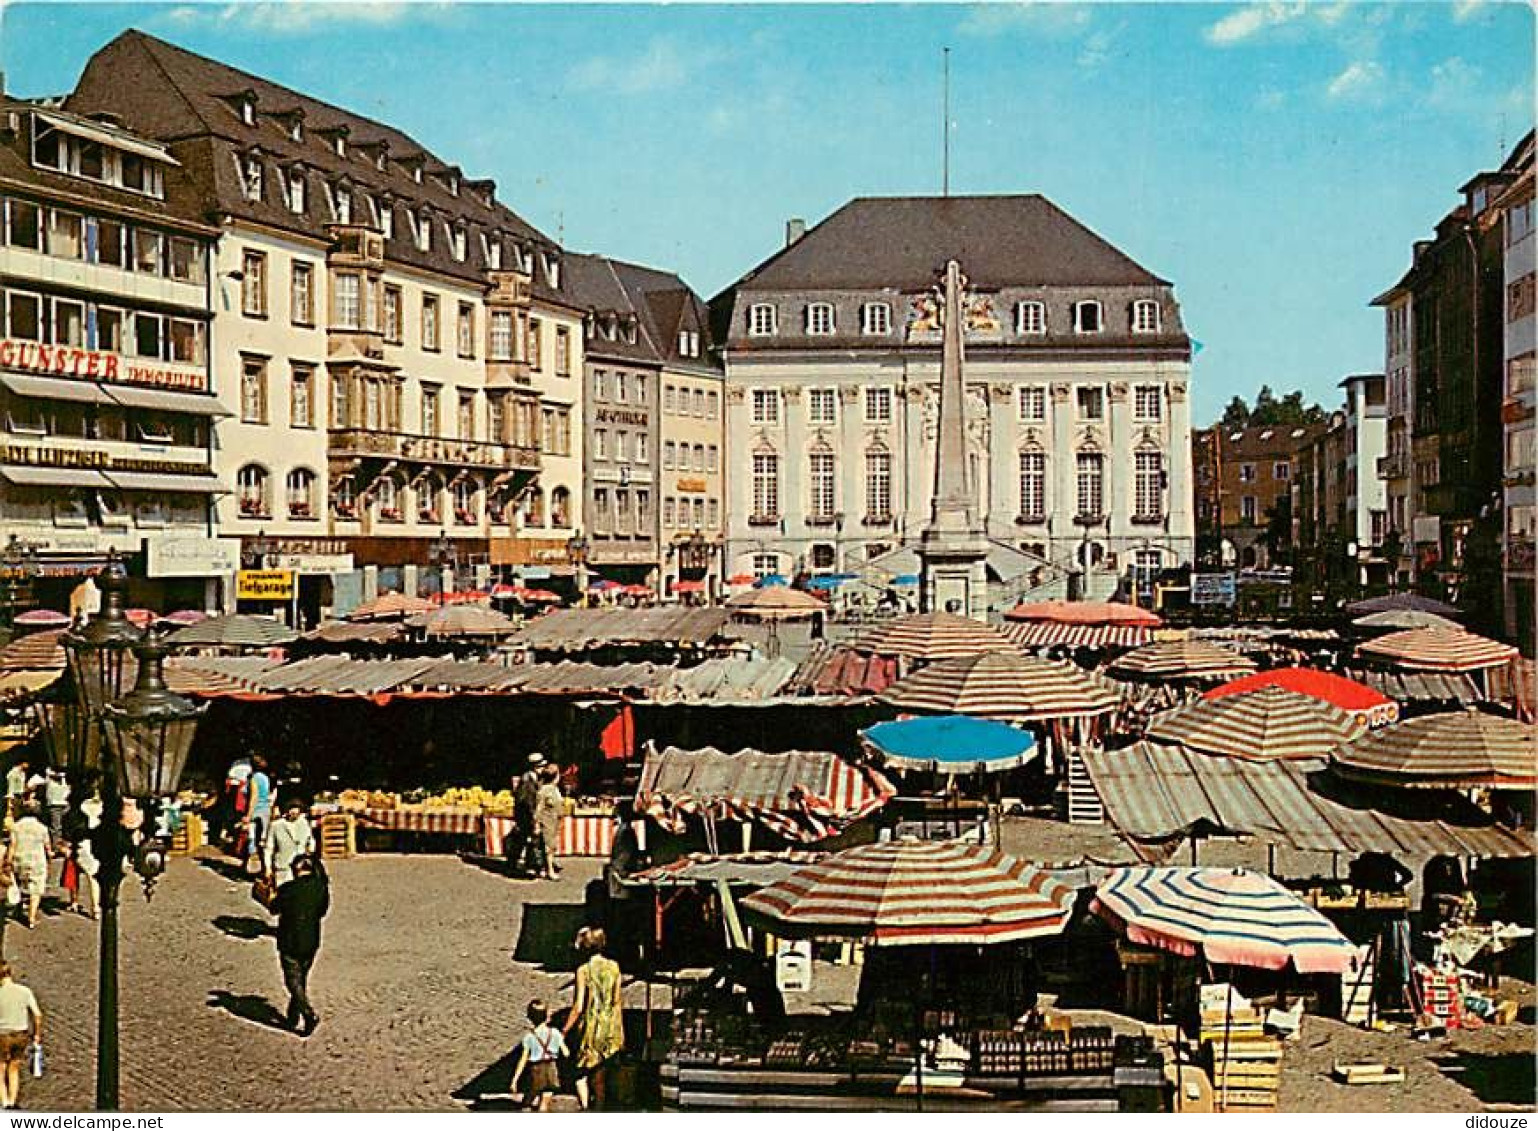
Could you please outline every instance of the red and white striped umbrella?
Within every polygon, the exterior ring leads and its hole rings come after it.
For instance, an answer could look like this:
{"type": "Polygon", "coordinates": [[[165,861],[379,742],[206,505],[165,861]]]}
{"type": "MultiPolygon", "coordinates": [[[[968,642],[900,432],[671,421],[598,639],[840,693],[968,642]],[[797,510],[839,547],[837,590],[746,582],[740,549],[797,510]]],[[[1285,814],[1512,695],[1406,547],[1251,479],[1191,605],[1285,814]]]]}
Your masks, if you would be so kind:
{"type": "Polygon", "coordinates": [[[347,616],[350,620],[384,619],[397,618],[429,612],[438,607],[432,601],[395,592],[387,592],[354,608],[347,616]]]}
{"type": "Polygon", "coordinates": [[[989,848],[950,842],[900,840],[857,847],[819,860],[743,899],[742,908],[766,921],[773,932],[784,936],[861,938],[876,946],[1002,943],[1059,934],[1070,918],[1076,891],[1032,865],[989,848]]]}
{"type": "Polygon", "coordinates": [[[1002,634],[1022,650],[1060,646],[1075,648],[1113,649],[1129,649],[1141,647],[1153,638],[1152,627],[1134,624],[1087,625],[1045,621],[1015,621],[1004,624],[1002,634]]]}
{"type": "Polygon", "coordinates": [[[1100,714],[1116,710],[1121,699],[1107,684],[1094,680],[1076,666],[1001,651],[937,661],[895,683],[879,696],[883,701],[905,710],[959,713],[985,718],[1027,721],[1100,714]]]}
{"type": "Polygon", "coordinates": [[[1299,973],[1339,973],[1351,968],[1357,949],[1331,922],[1289,890],[1261,873],[1215,868],[1131,867],[1113,869],[1099,887],[1090,908],[1122,931],[1131,942],[1188,956],[1202,955],[1210,963],[1280,970],[1292,964],[1299,973]]]}
{"type": "Polygon", "coordinates": [[[1501,666],[1519,655],[1517,648],[1470,632],[1431,628],[1422,628],[1394,632],[1357,646],[1358,655],[1410,670],[1464,672],[1501,666]]]}
{"type": "Polygon", "coordinates": [[[1339,744],[1353,740],[1366,729],[1366,721],[1314,697],[1272,686],[1214,699],[1202,698],[1154,716],[1146,726],[1147,737],[1202,752],[1258,761],[1326,759],[1339,744]]]}
{"type": "Polygon", "coordinates": [[[855,649],[880,655],[931,661],[996,652],[1014,652],[1016,648],[1006,637],[985,623],[952,613],[932,612],[901,617],[871,632],[854,643],[855,649]]]}
{"type": "Polygon", "coordinates": [[[1122,602],[1082,601],[1049,601],[1021,602],[1004,614],[1006,621],[1050,622],[1068,625],[1094,626],[1125,625],[1157,628],[1163,624],[1162,618],[1153,611],[1122,602]]]}
{"type": "Polygon", "coordinates": [[[1114,674],[1153,678],[1190,679],[1215,679],[1230,678],[1256,671],[1256,664],[1246,657],[1217,645],[1194,639],[1184,639],[1150,644],[1130,652],[1113,662],[1111,669],[1114,674]]]}
{"type": "Polygon", "coordinates": [[[1486,786],[1529,789],[1538,784],[1538,726],[1470,708],[1458,711],[1419,716],[1339,748],[1333,758],[1335,768],[1346,775],[1399,785],[1438,788],[1466,788],[1486,786]]]}

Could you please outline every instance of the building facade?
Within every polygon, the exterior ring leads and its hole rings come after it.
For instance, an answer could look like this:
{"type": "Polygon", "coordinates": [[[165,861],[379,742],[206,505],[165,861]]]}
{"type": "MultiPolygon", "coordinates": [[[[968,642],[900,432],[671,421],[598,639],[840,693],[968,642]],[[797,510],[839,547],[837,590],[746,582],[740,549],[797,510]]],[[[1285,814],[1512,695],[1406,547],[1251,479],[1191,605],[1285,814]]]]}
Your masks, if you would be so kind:
{"type": "Polygon", "coordinates": [[[568,542],[581,526],[581,319],[566,293],[561,249],[496,200],[494,184],[468,178],[399,132],[131,30],[91,58],[69,103],[82,111],[110,110],[150,136],[161,137],[188,172],[188,207],[219,219],[221,230],[212,283],[215,320],[213,366],[228,419],[218,432],[216,469],[229,490],[218,506],[219,529],[242,538],[244,567],[289,574],[288,607],[307,623],[329,608],[340,612],[381,588],[425,592],[488,581],[493,566],[534,564],[571,574],[568,542]],[[536,486],[550,502],[537,514],[529,503],[536,486]]]}
{"type": "Polygon", "coordinates": [[[1383,483],[1388,526],[1384,547],[1391,583],[1398,589],[1414,588],[1416,573],[1415,537],[1413,523],[1417,493],[1413,434],[1415,381],[1414,364],[1414,298],[1408,288],[1397,285],[1373,301],[1385,311],[1385,451],[1377,472],[1383,483]]]}
{"type": "Polygon", "coordinates": [[[1506,632],[1531,656],[1534,651],[1535,623],[1535,541],[1538,537],[1538,499],[1534,485],[1538,462],[1535,426],[1535,379],[1535,346],[1538,342],[1538,318],[1535,314],[1535,267],[1538,263],[1538,239],[1534,233],[1534,137],[1530,133],[1506,165],[1516,172],[1516,178],[1495,204],[1503,250],[1504,312],[1504,399],[1502,405],[1503,447],[1503,508],[1505,517],[1502,553],[1506,632]]]}
{"type": "Polygon", "coordinates": [[[785,247],[711,302],[714,333],[725,349],[728,572],[760,575],[868,572],[887,576],[914,571],[914,547],[930,515],[940,363],[940,332],[933,289],[940,266],[954,258],[967,276],[965,359],[967,456],[990,547],[988,566],[998,606],[1031,592],[1063,592],[1069,575],[1086,569],[1087,593],[1105,595],[1132,569],[1150,571],[1191,561],[1194,541],[1188,389],[1191,351],[1172,288],[1040,196],[856,199],[810,230],[793,221],[785,247]]]}
{"type": "Polygon", "coordinates": [[[1293,540],[1299,567],[1295,580],[1301,588],[1346,599],[1389,586],[1391,562],[1384,546],[1391,544],[1386,484],[1379,474],[1386,447],[1387,429],[1386,378],[1380,374],[1356,374],[1343,379],[1344,407],[1332,413],[1327,427],[1308,430],[1295,456],[1293,471],[1293,540]]]}
{"type": "Polygon", "coordinates": [[[0,315],[0,533],[34,568],[32,601],[51,608],[66,608],[70,589],[101,566],[109,549],[122,554],[131,573],[131,600],[163,609],[219,607],[233,578],[237,547],[216,537],[213,427],[221,412],[213,364],[211,267],[216,230],[175,204],[189,173],[164,145],[126,130],[111,117],[71,114],[55,104],[0,100],[0,315]]]}
{"type": "Polygon", "coordinates": [[[1196,467],[1198,539],[1202,545],[1212,547],[1213,564],[1230,569],[1270,569],[1290,564],[1293,543],[1292,484],[1296,453],[1310,446],[1325,429],[1321,425],[1228,429],[1218,426],[1193,432],[1193,461],[1196,467]]]}

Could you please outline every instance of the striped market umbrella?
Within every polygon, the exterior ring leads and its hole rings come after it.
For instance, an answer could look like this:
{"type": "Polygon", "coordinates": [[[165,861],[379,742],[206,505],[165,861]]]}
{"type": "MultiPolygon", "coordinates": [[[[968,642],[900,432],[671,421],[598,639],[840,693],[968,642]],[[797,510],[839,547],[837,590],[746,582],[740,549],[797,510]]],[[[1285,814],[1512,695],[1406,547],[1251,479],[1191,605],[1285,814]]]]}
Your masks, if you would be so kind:
{"type": "Polygon", "coordinates": [[[1407,610],[1425,612],[1448,618],[1457,618],[1463,615],[1462,611],[1450,604],[1414,593],[1397,593],[1364,599],[1346,606],[1346,612],[1354,617],[1386,611],[1407,610]]]}
{"type": "Polygon", "coordinates": [[[813,594],[781,585],[753,589],[729,599],[724,604],[734,613],[768,621],[803,619],[828,611],[827,603],[813,594]]]}
{"type": "Polygon", "coordinates": [[[209,614],[197,609],[183,609],[174,611],[159,618],[158,624],[164,626],[184,626],[197,624],[209,619],[209,614]]]}
{"type": "Polygon", "coordinates": [[[1275,687],[1309,696],[1330,704],[1349,714],[1359,715],[1372,727],[1385,726],[1398,720],[1399,705],[1391,698],[1358,681],[1317,669],[1298,667],[1274,669],[1239,678],[1210,689],[1203,694],[1203,699],[1212,700],[1253,691],[1268,687],[1275,687]]]}
{"type": "Polygon", "coordinates": [[[743,909],[766,922],[771,932],[786,937],[857,937],[874,946],[895,946],[1002,943],[1060,934],[1069,920],[1076,892],[1032,865],[986,847],[949,842],[899,840],[858,847],[824,858],[743,899],[743,909]]]}
{"type": "Polygon", "coordinates": [[[1213,699],[1199,699],[1154,716],[1145,728],[1147,737],[1202,752],[1256,761],[1325,760],[1336,747],[1361,735],[1367,724],[1359,717],[1312,696],[1272,686],[1213,699]]]}
{"type": "Polygon", "coordinates": [[[1504,665],[1519,655],[1518,648],[1469,632],[1424,628],[1394,632],[1359,645],[1356,652],[1360,656],[1408,670],[1441,671],[1474,671],[1504,665]]]}
{"type": "Polygon", "coordinates": [[[1300,973],[1339,973],[1350,969],[1356,954],[1354,946],[1331,922],[1273,879],[1256,872],[1215,868],[1129,867],[1113,869],[1099,886],[1090,907],[1133,942],[1182,955],[1204,957],[1209,963],[1281,970],[1291,964],[1300,973]]]}
{"type": "Polygon", "coordinates": [[[932,612],[900,617],[857,640],[852,646],[857,650],[885,656],[903,657],[925,661],[934,661],[993,652],[1012,652],[1017,650],[1009,640],[993,628],[979,621],[952,613],[932,612]]]}
{"type": "Polygon", "coordinates": [[[369,601],[362,603],[346,615],[348,620],[363,620],[401,618],[428,612],[437,607],[434,603],[426,599],[395,592],[386,592],[369,601]]]}
{"type": "Polygon", "coordinates": [[[422,629],[427,637],[493,637],[509,635],[517,631],[519,625],[505,614],[481,605],[468,603],[445,606],[407,618],[405,623],[410,627],[422,629]]]}
{"type": "Polygon", "coordinates": [[[280,622],[270,617],[236,613],[212,617],[174,631],[164,641],[170,648],[193,647],[224,647],[262,649],[285,645],[297,639],[297,634],[280,622]]]}
{"type": "Polygon", "coordinates": [[[16,615],[13,622],[17,626],[21,626],[31,629],[67,628],[71,623],[70,617],[63,613],[48,609],[33,609],[16,615]]]}
{"type": "Polygon", "coordinates": [[[1342,746],[1333,754],[1333,767],[1343,775],[1396,785],[1436,788],[1498,787],[1531,789],[1538,784],[1538,726],[1469,708],[1459,711],[1420,716],[1342,746]]]}
{"type": "Polygon", "coordinates": [[[950,774],[1003,772],[1025,764],[1037,755],[1037,744],[1034,735],[1000,722],[962,715],[920,717],[879,723],[859,732],[867,748],[879,756],[887,767],[950,774]]]}
{"type": "Polygon", "coordinates": [[[1256,671],[1256,664],[1246,657],[1217,645],[1194,639],[1183,639],[1149,644],[1125,654],[1111,664],[1111,670],[1116,674],[1152,679],[1226,679],[1256,671]]]}
{"type": "Polygon", "coordinates": [[[33,670],[59,670],[67,667],[67,654],[62,643],[62,636],[66,629],[54,629],[35,632],[17,638],[0,649],[0,671],[33,670]]]}
{"type": "Polygon", "coordinates": [[[1431,612],[1413,609],[1391,609],[1359,616],[1351,622],[1354,627],[1371,631],[1388,631],[1427,628],[1432,628],[1450,631],[1463,631],[1462,626],[1455,621],[1431,612]]]}
{"type": "Polygon", "coordinates": [[[1073,648],[1114,649],[1126,650],[1140,647],[1150,642],[1154,630],[1147,626],[1132,624],[1112,624],[1094,625],[1061,623],[1049,621],[1015,621],[1004,624],[1002,633],[1018,647],[1025,650],[1063,646],[1073,648]]]}
{"type": "Polygon", "coordinates": [[[1101,714],[1116,710],[1121,699],[1114,691],[1072,664],[1028,657],[1009,652],[991,652],[936,661],[892,685],[879,696],[882,701],[908,711],[953,712],[986,718],[1028,721],[1101,714]]]}
{"type": "Polygon", "coordinates": [[[1049,601],[1022,602],[1004,614],[1006,621],[1047,622],[1071,625],[1123,625],[1149,627],[1160,627],[1163,623],[1162,617],[1150,610],[1122,602],[1098,601],[1049,601]]]}

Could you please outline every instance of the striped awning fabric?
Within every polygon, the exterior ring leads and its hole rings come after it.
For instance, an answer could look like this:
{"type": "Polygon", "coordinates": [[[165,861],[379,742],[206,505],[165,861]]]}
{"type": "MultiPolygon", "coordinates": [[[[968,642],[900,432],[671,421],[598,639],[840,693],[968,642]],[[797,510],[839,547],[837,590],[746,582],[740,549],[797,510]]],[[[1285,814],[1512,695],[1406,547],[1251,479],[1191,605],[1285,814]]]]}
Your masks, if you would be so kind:
{"type": "Polygon", "coordinates": [[[1147,737],[1204,752],[1254,760],[1324,760],[1339,744],[1353,740],[1366,729],[1365,721],[1317,698],[1272,686],[1214,699],[1203,698],[1155,716],[1146,726],[1147,737]]]}
{"type": "Polygon", "coordinates": [[[879,696],[883,701],[906,710],[962,713],[985,718],[1031,721],[1107,713],[1119,707],[1120,697],[1107,684],[1093,679],[1072,664],[1032,658],[1013,653],[995,652],[938,661],[895,683],[879,696]]]}
{"type": "Polygon", "coordinates": [[[1198,640],[1182,639],[1150,644],[1128,653],[1110,664],[1113,674],[1137,676],[1144,678],[1214,679],[1229,678],[1255,671],[1257,665],[1251,660],[1228,649],[1198,640]]]}
{"type": "Polygon", "coordinates": [[[212,617],[176,630],[166,638],[166,645],[171,648],[192,647],[231,647],[264,649],[288,644],[297,639],[297,635],[285,625],[270,617],[236,613],[212,617]]]}
{"type": "Polygon", "coordinates": [[[648,749],[636,796],[636,808],[673,833],[683,833],[689,817],[754,821],[792,842],[813,843],[834,834],[853,821],[873,813],[896,793],[894,786],[872,767],[857,766],[831,753],[816,751],[762,752],[750,749],[730,754],[714,748],[687,750],[669,747],[661,751],[648,749]]]}
{"type": "Polygon", "coordinates": [[[507,636],[518,630],[519,624],[500,612],[475,604],[453,604],[409,617],[406,622],[408,626],[422,630],[427,637],[507,636]]]}
{"type": "Polygon", "coordinates": [[[1334,755],[1335,768],[1348,775],[1409,786],[1462,788],[1486,786],[1529,789],[1538,784],[1538,726],[1469,707],[1458,711],[1419,716],[1339,748],[1334,755]]]}
{"type": "Polygon", "coordinates": [[[858,847],[826,857],[743,899],[744,911],[768,921],[776,935],[810,937],[854,937],[878,946],[1000,943],[1060,934],[1069,919],[1076,891],[1028,863],[986,847],[949,842],[899,840],[858,847]]]}
{"type": "Polygon", "coordinates": [[[1002,630],[1005,637],[1024,650],[1060,646],[1079,648],[1112,649],[1129,649],[1141,647],[1152,639],[1152,627],[1128,624],[1096,625],[1074,624],[1046,621],[1017,621],[1005,624],[1002,630]]]}
{"type": "Polygon", "coordinates": [[[1187,956],[1201,955],[1210,963],[1280,970],[1292,965],[1300,973],[1339,973],[1350,969],[1357,951],[1332,923],[1290,891],[1263,874],[1240,869],[1128,867],[1113,870],[1098,888],[1091,909],[1124,932],[1129,941],[1187,956]]]}
{"type": "Polygon", "coordinates": [[[349,620],[361,620],[399,618],[431,611],[436,607],[432,602],[423,598],[392,592],[386,592],[373,599],[357,606],[347,614],[349,620]]]}
{"type": "Polygon", "coordinates": [[[925,661],[932,661],[999,651],[1016,651],[1015,646],[997,630],[979,621],[951,613],[935,612],[901,617],[873,631],[854,643],[856,650],[887,656],[896,656],[925,661]]]}
{"type": "Polygon", "coordinates": [[[1354,627],[1376,631],[1386,631],[1422,628],[1435,628],[1451,631],[1463,631],[1462,626],[1451,619],[1421,610],[1411,609],[1389,609],[1357,617],[1352,623],[1354,627]]]}
{"type": "Polygon", "coordinates": [[[1473,633],[1423,627],[1391,633],[1358,646],[1357,655],[1411,670],[1452,671],[1472,671],[1504,665],[1519,655],[1517,648],[1473,633]]]}
{"type": "Polygon", "coordinates": [[[786,620],[811,618],[815,613],[825,613],[829,610],[826,602],[808,592],[783,586],[772,586],[757,589],[729,598],[725,605],[735,614],[766,620],[786,620]]]}
{"type": "Polygon", "coordinates": [[[1157,627],[1163,624],[1162,617],[1150,610],[1121,602],[1043,600],[1024,602],[1005,612],[1004,616],[1007,621],[1053,622],[1067,625],[1094,626],[1131,625],[1149,627],[1157,627]]]}
{"type": "Polygon", "coordinates": [[[32,633],[18,637],[0,649],[0,670],[59,670],[67,666],[67,656],[61,640],[65,629],[51,629],[32,633]]]}

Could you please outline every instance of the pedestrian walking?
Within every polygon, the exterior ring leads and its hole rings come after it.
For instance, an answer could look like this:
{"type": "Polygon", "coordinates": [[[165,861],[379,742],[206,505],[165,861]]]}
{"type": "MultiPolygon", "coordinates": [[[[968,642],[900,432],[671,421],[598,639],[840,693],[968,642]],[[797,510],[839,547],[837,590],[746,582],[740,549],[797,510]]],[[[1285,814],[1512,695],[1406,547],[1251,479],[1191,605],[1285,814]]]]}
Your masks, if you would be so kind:
{"type": "Polygon", "coordinates": [[[576,1058],[576,1093],[583,1109],[604,1108],[608,1067],[624,1048],[622,1005],[620,995],[622,975],[618,963],[605,955],[606,935],[602,928],[584,927],[576,934],[575,947],[586,959],[576,974],[576,998],[562,1033],[568,1034],[579,1024],[581,1029],[576,1058]]]}
{"type": "Polygon", "coordinates": [[[541,770],[539,787],[537,792],[534,818],[535,834],[539,849],[536,874],[548,879],[556,879],[560,871],[555,862],[561,819],[564,814],[565,800],[559,786],[559,771],[555,765],[546,765],[541,770]]]}
{"type": "Polygon", "coordinates": [[[540,851],[535,823],[535,815],[540,784],[540,772],[546,762],[542,754],[535,752],[528,755],[527,768],[517,781],[514,792],[514,809],[515,833],[518,839],[517,855],[513,862],[515,871],[540,875],[544,868],[539,859],[540,851]]]}
{"type": "Polygon", "coordinates": [[[269,875],[279,889],[294,878],[292,866],[297,858],[313,854],[317,850],[312,828],[304,812],[303,800],[298,794],[291,794],[286,799],[281,816],[271,822],[263,848],[263,856],[267,864],[269,875]]]}
{"type": "Polygon", "coordinates": [[[15,981],[11,964],[0,958],[0,1107],[13,1110],[18,1106],[22,1069],[32,1045],[42,1046],[42,1015],[35,996],[29,988],[15,981]]]}
{"type": "Polygon", "coordinates": [[[329,881],[317,858],[311,854],[295,858],[291,865],[292,879],[278,889],[275,906],[278,914],[277,946],[285,984],[289,997],[286,1015],[288,1026],[300,1035],[307,1037],[313,1034],[320,1020],[309,999],[307,986],[309,974],[320,947],[322,922],[330,907],[329,881]]]}
{"type": "Polygon", "coordinates": [[[258,866],[254,870],[248,865],[248,870],[260,875],[267,870],[267,862],[262,856],[265,846],[267,829],[272,817],[272,786],[264,758],[255,755],[252,759],[252,770],[247,787],[248,795],[247,837],[246,848],[247,859],[256,858],[258,866]]]}
{"type": "Polygon", "coordinates": [[[43,800],[46,816],[47,824],[55,842],[55,852],[63,854],[63,824],[71,793],[71,788],[63,770],[56,767],[52,767],[47,770],[43,787],[43,800]]]}
{"type": "Polygon", "coordinates": [[[513,1074],[510,1089],[515,1101],[523,1100],[525,1106],[540,1112],[549,1112],[551,1098],[559,1089],[559,1058],[569,1055],[563,1032],[549,1025],[550,1009],[541,999],[529,1002],[526,1013],[530,1027],[521,1040],[519,1058],[513,1074]],[[526,1067],[529,1073],[528,1093],[520,1093],[518,1088],[526,1067]]]}
{"type": "Polygon", "coordinates": [[[8,813],[13,819],[18,816],[26,792],[29,775],[29,763],[24,759],[14,764],[6,774],[6,793],[8,813]]]}
{"type": "Polygon", "coordinates": [[[82,786],[92,791],[65,823],[68,856],[65,865],[65,876],[60,880],[68,895],[68,909],[94,919],[98,917],[100,908],[99,863],[95,856],[92,838],[101,821],[102,803],[94,788],[94,782],[86,781],[82,786]],[[80,892],[82,888],[89,892],[89,912],[80,904],[80,892]]]}
{"type": "Polygon", "coordinates": [[[38,805],[30,802],[23,810],[21,818],[14,822],[11,832],[11,854],[15,875],[26,911],[26,924],[29,929],[36,927],[42,899],[49,881],[49,861],[51,838],[48,829],[41,819],[38,805]]]}

